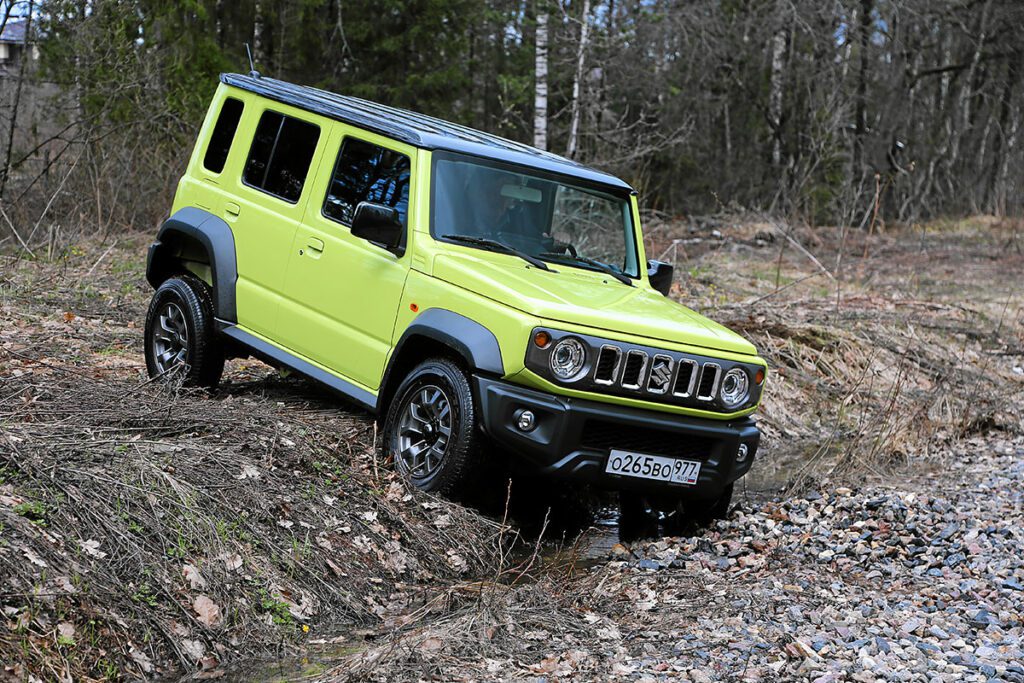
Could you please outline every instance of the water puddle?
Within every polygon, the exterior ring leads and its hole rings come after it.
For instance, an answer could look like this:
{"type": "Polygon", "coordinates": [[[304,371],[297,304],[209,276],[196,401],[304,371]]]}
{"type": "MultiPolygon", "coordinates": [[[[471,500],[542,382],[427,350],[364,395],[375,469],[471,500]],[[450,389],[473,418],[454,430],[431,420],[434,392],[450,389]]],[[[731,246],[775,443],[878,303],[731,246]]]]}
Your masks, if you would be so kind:
{"type": "MultiPolygon", "coordinates": [[[[349,642],[345,643],[317,642],[310,642],[302,654],[278,658],[270,658],[246,661],[226,668],[217,672],[216,679],[219,683],[275,683],[318,680],[348,657],[362,650],[363,646],[349,642]]],[[[180,683],[196,681],[211,677],[201,673],[184,677],[180,683]]]]}

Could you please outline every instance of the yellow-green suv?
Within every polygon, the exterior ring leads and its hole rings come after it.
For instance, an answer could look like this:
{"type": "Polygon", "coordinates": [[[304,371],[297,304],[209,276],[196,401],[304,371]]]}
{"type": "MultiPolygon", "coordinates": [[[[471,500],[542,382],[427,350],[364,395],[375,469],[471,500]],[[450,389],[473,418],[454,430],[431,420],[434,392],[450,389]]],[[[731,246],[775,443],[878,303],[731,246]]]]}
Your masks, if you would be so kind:
{"type": "Polygon", "coordinates": [[[171,211],[149,252],[147,278],[156,289],[146,320],[145,349],[149,375],[207,387],[218,383],[226,357],[252,355],[311,377],[379,416],[385,454],[419,488],[453,495],[465,487],[477,465],[500,450],[535,471],[624,491],[623,500],[716,515],[727,509],[733,482],[751,468],[760,434],[751,417],[763,393],[766,365],[750,342],[667,298],[672,267],[645,258],[636,192],[613,176],[534,148],[422,115],[251,74],[223,74],[171,211]]]}

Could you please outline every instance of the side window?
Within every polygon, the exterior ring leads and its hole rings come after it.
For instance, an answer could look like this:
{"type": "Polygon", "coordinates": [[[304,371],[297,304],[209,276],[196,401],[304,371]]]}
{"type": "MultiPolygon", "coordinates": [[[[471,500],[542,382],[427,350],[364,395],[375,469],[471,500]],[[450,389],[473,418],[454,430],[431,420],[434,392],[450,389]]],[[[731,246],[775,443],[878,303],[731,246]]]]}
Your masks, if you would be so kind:
{"type": "Polygon", "coordinates": [[[298,202],[319,137],[319,126],[272,111],[264,111],[258,124],[243,174],[243,181],[251,186],[292,203],[298,202]]]}
{"type": "Polygon", "coordinates": [[[214,173],[222,172],[243,111],[244,106],[241,101],[233,98],[227,98],[223,104],[209,141],[204,158],[203,164],[206,169],[214,173]]]}
{"type": "Polygon", "coordinates": [[[410,160],[406,155],[360,140],[346,137],[341,147],[323,206],[324,216],[349,226],[356,207],[362,201],[378,203],[395,208],[398,212],[403,225],[407,225],[410,173],[410,160]]]}

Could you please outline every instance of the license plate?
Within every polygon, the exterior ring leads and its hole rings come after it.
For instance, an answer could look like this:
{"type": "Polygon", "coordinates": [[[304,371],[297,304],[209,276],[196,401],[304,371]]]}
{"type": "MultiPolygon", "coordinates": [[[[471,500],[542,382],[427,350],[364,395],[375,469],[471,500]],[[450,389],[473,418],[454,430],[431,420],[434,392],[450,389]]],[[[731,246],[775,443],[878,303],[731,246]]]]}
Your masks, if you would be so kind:
{"type": "Polygon", "coordinates": [[[701,462],[616,450],[611,450],[607,462],[605,472],[613,474],[648,479],[683,485],[693,485],[697,483],[701,466],[701,462]]]}

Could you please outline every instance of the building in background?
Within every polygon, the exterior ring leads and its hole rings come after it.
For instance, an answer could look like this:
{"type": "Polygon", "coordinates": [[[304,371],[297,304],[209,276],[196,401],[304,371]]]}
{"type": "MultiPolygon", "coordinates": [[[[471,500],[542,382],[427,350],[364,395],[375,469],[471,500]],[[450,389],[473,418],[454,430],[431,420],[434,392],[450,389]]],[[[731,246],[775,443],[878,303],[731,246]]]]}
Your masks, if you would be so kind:
{"type": "Polygon", "coordinates": [[[26,48],[26,31],[28,27],[28,19],[10,19],[0,35],[0,77],[16,72],[20,67],[22,60],[26,58],[26,54],[29,59],[34,60],[38,58],[38,49],[31,40],[26,48]]]}

